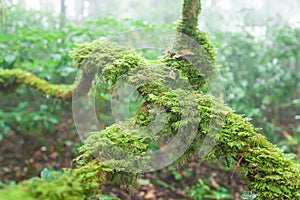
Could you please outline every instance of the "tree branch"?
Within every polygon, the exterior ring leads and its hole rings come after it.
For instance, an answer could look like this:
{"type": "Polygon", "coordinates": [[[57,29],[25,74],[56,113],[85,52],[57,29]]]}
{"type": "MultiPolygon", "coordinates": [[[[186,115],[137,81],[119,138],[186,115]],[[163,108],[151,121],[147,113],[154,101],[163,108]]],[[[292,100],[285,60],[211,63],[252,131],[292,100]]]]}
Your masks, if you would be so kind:
{"type": "MultiPolygon", "coordinates": [[[[30,86],[54,98],[69,99],[72,93],[79,87],[78,97],[88,91],[95,74],[113,86],[119,81],[123,75],[127,74],[129,83],[139,86],[138,91],[147,101],[149,108],[158,105],[165,108],[170,117],[165,120],[165,128],[157,136],[174,136],[178,128],[192,122],[200,123],[196,139],[185,153],[180,157],[179,162],[186,162],[192,155],[200,153],[203,138],[208,137],[214,138],[216,143],[212,150],[205,158],[211,162],[223,156],[233,163],[238,163],[247,181],[251,183],[253,191],[257,194],[258,199],[300,199],[300,168],[299,163],[295,161],[294,155],[285,154],[282,150],[269,142],[263,135],[256,133],[253,127],[247,120],[236,114],[228,107],[209,96],[193,90],[177,89],[171,89],[166,86],[171,72],[174,77],[178,76],[182,80],[193,80],[193,74],[185,71],[188,67],[192,67],[188,62],[172,59],[163,59],[157,62],[162,64],[158,69],[154,69],[150,63],[133,53],[128,53],[116,45],[97,41],[92,43],[86,43],[78,47],[73,53],[78,68],[83,69],[84,85],[79,84],[75,87],[71,86],[64,87],[50,84],[29,73],[19,70],[8,70],[0,71],[0,90],[14,88],[21,84],[30,86]],[[192,102],[196,102],[197,111],[201,116],[189,118],[181,124],[181,116],[185,114],[178,99],[184,97],[190,99],[184,102],[188,105],[192,102]],[[211,127],[211,120],[215,121],[215,126],[211,127]],[[142,84],[146,79],[148,84],[142,84]],[[220,131],[220,134],[215,134],[215,131],[220,131]]],[[[14,188],[7,187],[0,191],[0,199],[13,200],[24,196],[28,199],[87,199],[97,193],[98,185],[110,180],[125,180],[129,184],[133,184],[137,174],[123,173],[112,168],[110,164],[126,164],[133,167],[121,154],[118,160],[111,160],[100,162],[94,157],[109,157],[104,147],[109,142],[132,153],[149,153],[148,142],[137,137],[137,131],[136,126],[148,126],[151,120],[148,110],[141,109],[133,118],[123,123],[115,124],[100,132],[90,134],[81,150],[81,154],[76,160],[77,168],[69,171],[65,176],[60,176],[54,181],[46,181],[42,179],[37,179],[24,182],[14,188]]],[[[184,0],[182,23],[178,29],[189,35],[194,35],[197,25],[197,17],[200,10],[200,0],[184,0]]],[[[197,40],[208,46],[207,40],[197,40]]],[[[203,54],[198,54],[201,60],[203,54]]]]}
{"type": "Polygon", "coordinates": [[[177,28],[177,31],[187,35],[190,36],[195,36],[197,31],[198,21],[198,17],[200,13],[201,9],[201,5],[200,0],[184,0],[184,1],[182,9],[181,18],[177,28]]]}

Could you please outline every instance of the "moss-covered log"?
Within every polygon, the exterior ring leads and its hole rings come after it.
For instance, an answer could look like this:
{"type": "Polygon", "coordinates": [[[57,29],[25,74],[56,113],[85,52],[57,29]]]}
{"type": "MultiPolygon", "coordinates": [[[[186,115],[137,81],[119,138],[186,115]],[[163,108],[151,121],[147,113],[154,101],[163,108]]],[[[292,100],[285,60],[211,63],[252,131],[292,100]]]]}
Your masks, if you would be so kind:
{"type": "MultiPolygon", "coordinates": [[[[118,45],[100,41],[80,45],[72,54],[78,68],[82,70],[81,78],[71,86],[58,86],[50,84],[29,73],[19,70],[8,70],[0,71],[0,90],[12,89],[21,84],[28,85],[53,98],[68,99],[73,95],[76,88],[80,88],[77,97],[87,93],[95,76],[99,77],[107,84],[114,88],[126,73],[128,83],[140,86],[136,89],[146,100],[146,104],[137,112],[135,116],[122,123],[115,124],[100,132],[91,133],[80,151],[80,156],[74,160],[77,165],[75,169],[67,169],[63,174],[56,177],[51,181],[38,178],[26,181],[14,187],[6,187],[0,191],[0,199],[97,199],[101,190],[101,185],[106,181],[114,181],[122,184],[126,188],[134,184],[137,174],[121,172],[113,168],[118,165],[136,167],[129,160],[138,155],[142,156],[150,151],[150,142],[166,135],[171,138],[176,134],[179,128],[195,121],[199,124],[196,137],[188,149],[179,159],[179,163],[185,162],[192,157],[201,153],[201,145],[205,137],[215,138],[216,143],[205,159],[212,162],[223,157],[233,165],[237,164],[239,170],[251,185],[253,190],[257,195],[259,199],[300,199],[300,167],[293,155],[286,154],[274,145],[267,141],[263,135],[256,133],[249,121],[234,113],[230,108],[208,95],[202,93],[197,89],[204,87],[205,81],[199,81],[193,72],[189,59],[196,55],[184,55],[185,58],[167,56],[159,61],[149,61],[134,53],[126,51],[118,45]],[[151,114],[156,111],[155,105],[163,107],[168,115],[163,121],[165,125],[158,135],[153,136],[146,127],[153,121],[151,114]],[[193,115],[185,121],[181,121],[181,116],[186,114],[182,108],[182,103],[178,100],[185,96],[187,106],[196,104],[197,111],[201,116],[193,115]],[[117,152],[114,159],[106,159],[110,156],[106,146],[113,145],[130,153],[124,158],[122,152],[117,152]],[[175,79],[181,81],[186,85],[192,86],[185,88],[171,88],[166,86],[175,79]],[[216,135],[211,129],[211,120],[215,121],[215,129],[221,133],[216,135]],[[201,87],[193,87],[200,83],[201,87]],[[139,84],[145,82],[148,84],[139,84]]],[[[201,6],[200,1],[194,0],[186,0],[184,6],[181,31],[187,27],[187,33],[191,31],[198,35],[196,18],[201,6]],[[187,10],[190,5],[196,10],[187,10]],[[192,22],[191,26],[184,24],[192,22]]],[[[211,67],[215,67],[213,51],[206,37],[201,32],[198,42],[206,48],[210,57],[199,57],[203,59],[207,59],[212,63],[211,67]]],[[[199,73],[199,79],[205,79],[205,75],[199,73]]],[[[146,163],[148,157],[144,157],[146,163]]]]}

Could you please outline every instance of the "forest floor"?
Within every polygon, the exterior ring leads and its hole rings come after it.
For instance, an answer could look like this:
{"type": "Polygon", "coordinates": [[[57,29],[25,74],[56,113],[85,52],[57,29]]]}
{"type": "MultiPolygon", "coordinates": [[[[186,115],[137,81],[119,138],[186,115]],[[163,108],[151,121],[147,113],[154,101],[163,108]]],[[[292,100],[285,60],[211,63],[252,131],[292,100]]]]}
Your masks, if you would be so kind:
{"type": "MultiPolygon", "coordinates": [[[[42,169],[47,168],[52,168],[59,170],[65,167],[70,167],[72,159],[75,158],[77,151],[77,146],[80,145],[80,137],[73,131],[69,131],[72,126],[72,120],[68,119],[56,127],[55,133],[47,133],[42,135],[30,134],[17,134],[13,132],[3,138],[0,144],[0,175],[2,183],[9,183],[13,181],[17,182],[34,177],[39,175],[42,169]]],[[[232,177],[232,170],[227,169],[219,163],[213,165],[205,162],[198,162],[192,161],[186,165],[179,167],[168,167],[159,171],[150,173],[145,173],[139,181],[140,185],[134,195],[131,195],[121,189],[108,184],[105,188],[104,192],[109,195],[117,197],[123,200],[132,199],[146,199],[150,200],[167,199],[195,199],[187,193],[197,184],[199,179],[203,180],[212,190],[217,190],[217,188],[227,188],[228,192],[232,194],[232,199],[239,200],[245,186],[241,181],[241,177],[236,173],[232,177]]]]}

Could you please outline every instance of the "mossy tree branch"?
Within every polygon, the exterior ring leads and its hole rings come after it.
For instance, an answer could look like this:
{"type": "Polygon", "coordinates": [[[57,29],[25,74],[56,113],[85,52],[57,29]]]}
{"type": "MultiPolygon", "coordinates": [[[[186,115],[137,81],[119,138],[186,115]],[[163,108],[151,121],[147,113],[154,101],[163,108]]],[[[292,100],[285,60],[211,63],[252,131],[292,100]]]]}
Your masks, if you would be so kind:
{"type": "Polygon", "coordinates": [[[10,70],[6,70],[0,71],[0,91],[5,92],[10,92],[14,91],[20,86],[24,84],[25,85],[43,93],[46,96],[53,98],[62,99],[66,101],[70,101],[72,98],[72,94],[74,89],[72,85],[67,86],[55,85],[48,82],[30,73],[23,70],[17,69],[14,69],[10,70]]]}
{"type": "MultiPolygon", "coordinates": [[[[300,175],[299,164],[295,161],[291,155],[284,154],[283,151],[270,143],[261,134],[257,134],[250,123],[238,115],[234,114],[231,109],[223,105],[209,96],[195,93],[199,111],[202,117],[198,119],[200,128],[197,139],[193,143],[189,149],[179,160],[185,162],[200,149],[203,136],[208,133],[209,123],[211,119],[217,119],[221,116],[225,116],[225,122],[220,121],[217,125],[223,128],[220,135],[216,137],[217,141],[216,145],[206,158],[211,161],[223,157],[235,164],[240,160],[240,168],[246,179],[250,181],[254,191],[258,194],[260,199],[283,199],[300,197],[299,191],[300,187],[300,175]]],[[[169,59],[161,60],[162,64],[158,71],[153,71],[147,60],[144,60],[140,57],[134,54],[129,55],[127,54],[101,69],[98,75],[103,77],[107,82],[116,83],[122,75],[129,72],[131,84],[138,85],[147,78],[149,85],[139,88],[140,93],[145,97],[150,105],[159,105],[166,108],[171,116],[167,122],[168,124],[161,134],[176,134],[176,129],[169,129],[169,127],[174,127],[179,122],[175,120],[182,114],[178,100],[178,95],[182,96],[182,92],[188,92],[183,96],[188,96],[191,91],[176,91],[169,90],[165,87],[167,79],[161,79],[161,77],[166,77],[170,71],[174,72],[177,77],[186,74],[182,72],[190,63],[180,63],[187,66],[181,68],[177,68],[172,64],[165,64],[171,62],[169,59]],[[135,69],[139,70],[139,74],[135,69]]],[[[90,169],[91,183],[99,182],[99,180],[112,180],[112,178],[118,176],[131,182],[136,175],[130,175],[114,171],[114,170],[104,173],[109,167],[104,163],[100,163],[94,158],[95,153],[104,155],[99,148],[110,142],[134,152],[146,152],[149,144],[146,140],[141,140],[138,138],[132,138],[136,133],[131,132],[129,127],[133,124],[145,126],[149,123],[149,112],[139,112],[129,123],[114,125],[99,133],[92,133],[81,150],[81,154],[76,162],[80,164],[76,170],[69,173],[70,178],[74,183],[65,188],[62,198],[73,193],[67,193],[76,185],[80,185],[81,180],[88,188],[90,183],[86,183],[81,179],[75,180],[71,177],[84,176],[88,175],[86,169],[90,169]],[[134,148],[125,146],[133,144],[139,145],[134,148]],[[121,130],[127,130],[126,134],[121,130]],[[132,141],[128,143],[122,141],[132,141]],[[81,170],[82,166],[85,170],[81,170]]],[[[39,180],[44,189],[44,194],[36,191],[37,183],[28,181],[24,184],[19,185],[17,188],[0,191],[0,197],[6,197],[8,191],[12,193],[32,194],[34,198],[41,198],[46,199],[50,196],[57,195],[54,190],[47,190],[48,186],[53,184],[43,180],[39,180]]],[[[94,50],[87,56],[76,57],[76,62],[80,58],[82,63],[94,63],[98,60],[99,52],[105,45],[98,42],[93,42],[85,45],[94,46],[94,50]]],[[[82,193],[82,195],[92,195],[99,188],[91,185],[89,194],[82,193]]],[[[86,46],[82,45],[75,52],[82,52],[86,46]]],[[[126,160],[119,160],[108,162],[126,163],[126,160]]],[[[63,177],[57,179],[57,184],[61,183],[63,177]]],[[[78,190],[83,192],[83,188],[78,190]]],[[[132,131],[136,131],[133,127],[132,131]]]]}
{"type": "Polygon", "coordinates": [[[185,34],[189,36],[195,36],[197,32],[198,22],[198,17],[200,13],[201,9],[201,4],[200,0],[184,0],[182,9],[181,18],[177,28],[177,31],[185,34]]]}
{"type": "MultiPolygon", "coordinates": [[[[139,110],[135,116],[123,123],[115,124],[100,132],[91,133],[81,150],[81,154],[75,161],[78,166],[74,169],[68,169],[64,175],[56,177],[55,181],[47,181],[43,179],[37,179],[26,181],[13,188],[8,187],[0,191],[0,199],[17,199],[22,196],[28,199],[89,199],[96,198],[99,191],[99,187],[106,181],[124,182],[129,185],[133,184],[137,175],[114,170],[110,166],[117,163],[130,164],[120,156],[117,160],[111,160],[100,162],[94,157],[103,157],[110,156],[102,149],[109,143],[120,147],[132,153],[147,153],[149,149],[149,137],[142,140],[135,126],[147,126],[151,120],[149,113],[155,104],[164,107],[170,116],[164,121],[165,127],[157,136],[174,135],[180,126],[180,116],[184,114],[180,108],[179,97],[193,95],[191,99],[197,103],[198,111],[202,116],[190,120],[199,122],[199,129],[195,140],[178,162],[185,162],[199,152],[204,136],[210,136],[216,138],[216,143],[213,149],[205,158],[211,162],[223,156],[233,164],[239,163],[239,168],[247,180],[251,183],[253,191],[258,195],[258,199],[300,199],[300,166],[292,155],[286,154],[274,145],[267,141],[263,135],[256,133],[252,125],[247,120],[236,114],[228,107],[209,96],[196,91],[184,90],[172,90],[166,87],[169,74],[172,70],[173,76],[188,80],[192,86],[196,77],[188,69],[192,67],[190,63],[184,60],[167,57],[157,62],[162,66],[155,70],[151,67],[151,63],[133,52],[129,53],[114,44],[99,41],[80,45],[72,54],[78,68],[83,71],[82,76],[84,81],[83,92],[79,96],[87,92],[95,75],[100,77],[113,87],[125,73],[129,77],[128,81],[135,86],[146,80],[148,84],[138,88],[139,93],[147,100],[147,111],[143,108],[139,110]],[[219,135],[209,135],[210,121],[214,119],[221,132],[219,135]]],[[[29,73],[20,70],[6,71],[0,71],[0,90],[11,89],[21,84],[28,85],[52,97],[68,100],[77,87],[78,83],[73,86],[58,86],[50,84],[29,73]]],[[[196,0],[184,0],[182,23],[178,26],[186,25],[186,34],[197,34],[197,16],[201,7],[200,1],[196,0]]],[[[209,48],[209,44],[205,37],[197,41],[209,48]]]]}
{"type": "Polygon", "coordinates": [[[78,98],[87,94],[89,91],[96,74],[101,73],[102,69],[113,62],[118,62],[121,60],[126,62],[126,57],[130,53],[124,53],[125,49],[113,43],[109,43],[102,41],[98,41],[94,43],[86,43],[79,45],[77,50],[71,52],[71,56],[76,60],[76,67],[81,71],[81,75],[75,80],[73,84],[69,85],[64,85],[52,84],[48,81],[44,80],[29,72],[19,69],[4,70],[0,71],[0,92],[13,92],[17,89],[22,85],[25,85],[34,89],[40,92],[44,95],[48,97],[59,99],[66,101],[70,101],[74,98],[78,98]],[[97,59],[88,59],[90,55],[94,55],[95,53],[99,54],[97,59]],[[98,46],[98,49],[94,50],[94,46],[98,46]]]}

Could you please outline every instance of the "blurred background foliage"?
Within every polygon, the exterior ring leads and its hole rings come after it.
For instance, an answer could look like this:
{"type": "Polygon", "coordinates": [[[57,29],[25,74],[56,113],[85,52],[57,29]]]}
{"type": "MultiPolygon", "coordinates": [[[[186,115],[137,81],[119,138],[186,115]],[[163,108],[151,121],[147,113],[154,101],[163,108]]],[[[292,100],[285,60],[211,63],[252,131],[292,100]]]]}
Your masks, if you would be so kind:
{"type": "MultiPolygon", "coordinates": [[[[200,18],[200,24],[202,29],[210,33],[210,37],[214,42],[218,52],[218,61],[226,93],[225,97],[226,103],[240,113],[250,118],[257,127],[261,127],[258,131],[264,133],[271,141],[276,143],[285,150],[300,155],[300,50],[300,33],[299,26],[300,17],[298,13],[300,6],[298,2],[290,0],[274,4],[272,0],[254,1],[224,1],[208,0],[203,2],[203,13],[200,18]]],[[[144,27],[174,28],[180,14],[181,0],[145,0],[141,1],[135,0],[118,1],[114,0],[74,0],[70,1],[60,0],[1,0],[0,64],[0,70],[18,68],[24,69],[54,83],[68,84],[72,83],[76,76],[76,70],[68,52],[78,43],[111,36],[119,33],[144,27]]],[[[15,93],[0,94],[0,140],[12,131],[18,134],[38,134],[55,131],[55,126],[60,123],[63,117],[72,117],[70,104],[47,98],[28,88],[22,87],[15,93]]],[[[100,102],[106,101],[101,107],[110,106],[107,102],[112,98],[105,96],[100,98],[100,102]]],[[[99,118],[112,124],[110,117],[104,112],[99,118]]]]}

